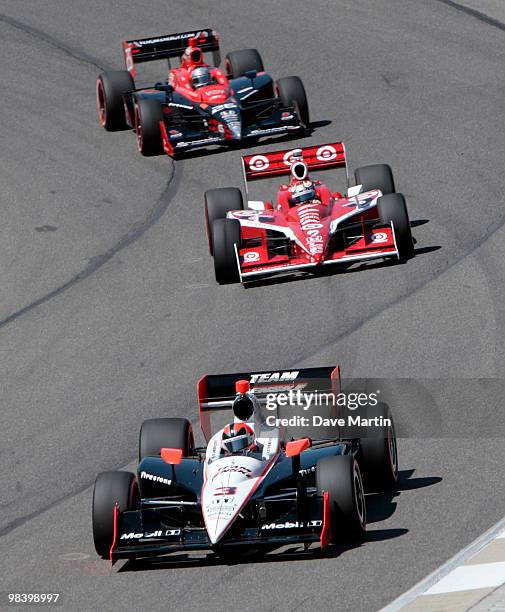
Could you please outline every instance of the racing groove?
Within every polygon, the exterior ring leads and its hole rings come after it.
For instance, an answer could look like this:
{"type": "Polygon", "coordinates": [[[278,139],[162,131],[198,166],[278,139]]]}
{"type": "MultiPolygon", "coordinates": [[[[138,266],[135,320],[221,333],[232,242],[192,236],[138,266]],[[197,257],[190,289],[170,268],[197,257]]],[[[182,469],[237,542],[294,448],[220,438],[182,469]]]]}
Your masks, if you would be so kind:
{"type": "MultiPolygon", "coordinates": [[[[198,564],[114,573],[93,555],[90,526],[90,485],[98,471],[123,466],[133,459],[140,421],[155,415],[195,415],[194,383],[201,373],[341,362],[345,374],[355,376],[501,376],[504,353],[502,167],[505,141],[498,127],[504,88],[496,78],[503,60],[503,32],[436,1],[278,2],[258,8],[258,3],[152,2],[153,10],[140,16],[135,3],[115,2],[106,14],[100,2],[32,1],[16,4],[1,2],[0,31],[8,52],[0,69],[4,86],[4,128],[8,145],[0,166],[4,217],[0,229],[2,292],[0,303],[3,424],[0,453],[3,463],[0,529],[2,557],[1,589],[58,589],[71,608],[160,607],[165,598],[181,609],[226,605],[228,585],[238,578],[245,608],[291,609],[308,602],[327,608],[377,609],[426,574],[498,519],[505,500],[499,476],[504,453],[502,440],[486,440],[486,452],[475,452],[482,441],[404,439],[400,446],[404,482],[398,495],[369,500],[370,540],[365,546],[324,556],[201,568],[198,564]],[[132,134],[105,134],[96,122],[93,91],[97,66],[119,67],[121,39],[187,29],[212,24],[220,30],[225,50],[257,45],[275,76],[300,74],[309,90],[314,122],[332,121],[304,142],[346,141],[353,166],[383,161],[390,162],[409,203],[419,255],[406,264],[251,288],[216,287],[204,237],[201,195],[207,187],[240,184],[240,152],[224,152],[173,163],[164,158],[144,160],[136,154],[132,134]]],[[[409,405],[392,408],[408,415],[409,405]]]]}

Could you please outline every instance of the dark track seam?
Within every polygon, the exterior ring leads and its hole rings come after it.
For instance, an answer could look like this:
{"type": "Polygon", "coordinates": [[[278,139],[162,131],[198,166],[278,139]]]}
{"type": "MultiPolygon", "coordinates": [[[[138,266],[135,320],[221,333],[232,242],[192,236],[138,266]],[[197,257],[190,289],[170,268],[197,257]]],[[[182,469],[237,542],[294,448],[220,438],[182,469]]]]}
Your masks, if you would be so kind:
{"type": "Polygon", "coordinates": [[[444,4],[466,14],[500,30],[505,31],[505,23],[504,23],[477,10],[458,3],[452,0],[437,0],[437,2],[444,4]]]}
{"type": "MultiPolygon", "coordinates": [[[[146,220],[129,231],[111,248],[102,254],[91,258],[88,266],[79,272],[62,285],[11,314],[0,321],[0,329],[6,326],[31,310],[45,303],[91,275],[111,259],[117,253],[141,237],[165,212],[173,195],[170,191],[174,188],[176,193],[181,174],[175,172],[175,162],[172,162],[172,171],[165,189],[159,198],[155,207],[148,215],[146,220]]],[[[36,29],[6,15],[0,13],[0,21],[9,25],[45,43],[77,61],[91,65],[102,71],[106,69],[97,58],[91,56],[83,51],[63,44],[40,30],[36,29]]],[[[183,165],[179,163],[179,169],[183,165]]]]}
{"type": "Polygon", "coordinates": [[[62,52],[66,55],[80,62],[91,65],[102,71],[108,69],[102,65],[98,59],[79,49],[65,45],[56,39],[42,31],[17,20],[4,14],[0,14],[0,21],[33,37],[62,52]]]}
{"type": "MultiPolygon", "coordinates": [[[[31,310],[47,302],[53,298],[59,295],[77,283],[87,278],[100,268],[119,252],[140,238],[150,227],[156,223],[166,211],[171,200],[177,191],[181,176],[180,172],[175,172],[176,165],[172,161],[172,171],[167,184],[156,205],[150,212],[145,220],[122,236],[116,244],[104,253],[91,258],[89,265],[75,275],[65,283],[50,292],[11,314],[0,321],[0,329],[6,326],[31,310]]],[[[178,168],[183,167],[179,163],[178,168]]]]}

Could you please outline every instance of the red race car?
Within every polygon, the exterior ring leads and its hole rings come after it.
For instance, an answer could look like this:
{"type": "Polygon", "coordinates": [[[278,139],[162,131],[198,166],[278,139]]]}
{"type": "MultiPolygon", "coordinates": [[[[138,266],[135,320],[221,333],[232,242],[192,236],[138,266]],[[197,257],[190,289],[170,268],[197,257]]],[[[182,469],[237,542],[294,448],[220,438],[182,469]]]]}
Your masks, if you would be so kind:
{"type": "Polygon", "coordinates": [[[123,51],[127,70],[106,72],[98,76],[96,88],[99,119],[105,130],[113,131],[131,128],[135,130],[139,152],[146,156],[164,153],[175,156],[188,150],[213,145],[228,145],[247,140],[304,132],[309,128],[309,108],[303,83],[297,75],[274,80],[264,70],[262,58],[256,49],[244,49],[228,53],[225,58],[224,69],[220,69],[220,47],[218,33],[210,29],[142,39],[131,40],[123,42],[123,51]],[[169,69],[165,79],[149,87],[138,88],[134,81],[137,71],[137,65],[157,60],[167,60],[169,69]],[[208,55],[213,65],[205,61],[208,55]]]}
{"type": "Polygon", "coordinates": [[[414,254],[412,234],[404,196],[396,192],[392,171],[388,165],[374,165],[358,168],[355,173],[356,186],[350,186],[344,143],[337,142],[323,145],[244,156],[242,160],[247,194],[250,182],[262,178],[289,176],[290,182],[279,187],[272,200],[248,200],[245,209],[240,189],[234,188],[211,189],[205,193],[205,216],[210,252],[214,259],[216,280],[221,284],[248,281],[279,273],[313,272],[329,264],[346,264],[380,258],[408,259],[414,254]],[[312,176],[312,172],[340,168],[345,168],[347,182],[346,195],[331,190],[329,186],[312,176]]]}

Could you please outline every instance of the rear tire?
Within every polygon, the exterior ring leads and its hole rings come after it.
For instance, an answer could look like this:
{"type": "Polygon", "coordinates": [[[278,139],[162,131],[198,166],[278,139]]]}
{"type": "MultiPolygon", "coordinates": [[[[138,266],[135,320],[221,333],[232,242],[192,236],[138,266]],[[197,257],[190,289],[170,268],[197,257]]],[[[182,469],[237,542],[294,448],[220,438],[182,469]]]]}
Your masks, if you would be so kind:
{"type": "Polygon", "coordinates": [[[157,100],[141,98],[137,98],[134,105],[135,125],[135,130],[137,141],[137,146],[142,155],[147,156],[160,155],[163,151],[160,123],[163,119],[161,103],[157,100]]]}
{"type": "Polygon", "coordinates": [[[354,173],[356,185],[363,185],[362,191],[365,192],[376,189],[380,189],[383,195],[391,194],[396,192],[392,170],[390,166],[386,164],[375,164],[356,169],[354,173]]]}
{"type": "Polygon", "coordinates": [[[205,215],[206,229],[209,242],[209,250],[211,255],[213,255],[213,242],[211,229],[215,220],[226,218],[226,214],[230,211],[244,209],[242,194],[239,188],[232,187],[230,188],[219,188],[206,191],[204,196],[205,200],[205,215]]]}
{"type": "Polygon", "coordinates": [[[225,65],[226,71],[230,78],[234,79],[244,75],[248,71],[254,70],[258,72],[264,72],[264,66],[260,53],[255,49],[244,49],[242,50],[234,51],[227,54],[225,58],[225,65]]]}
{"type": "Polygon", "coordinates": [[[132,473],[121,471],[110,471],[100,473],[95,480],[92,507],[92,524],[94,544],[97,553],[103,558],[108,558],[113,541],[114,531],[114,505],[118,505],[120,511],[132,510],[136,508],[139,496],[138,491],[137,479],[132,473]]]}
{"type": "Polygon", "coordinates": [[[96,85],[96,92],[99,120],[102,126],[108,131],[116,131],[130,129],[126,122],[123,98],[122,93],[135,89],[135,84],[131,74],[127,71],[112,71],[103,73],[98,77],[96,85]]]}
{"type": "Polygon", "coordinates": [[[282,78],[276,81],[276,89],[278,97],[280,97],[284,106],[297,106],[300,118],[305,127],[309,128],[310,120],[309,109],[306,92],[303,83],[299,77],[295,76],[282,78]]]}
{"type": "Polygon", "coordinates": [[[361,541],[364,537],[366,530],[366,510],[364,492],[359,465],[352,455],[341,455],[337,456],[326,457],[318,462],[316,468],[316,483],[318,494],[322,495],[325,490],[329,495],[332,542],[337,543],[343,540],[361,541]]]}
{"type": "Polygon", "coordinates": [[[390,194],[381,197],[378,201],[378,210],[381,223],[389,225],[392,221],[393,226],[400,259],[406,259],[414,255],[414,247],[410,223],[404,195],[400,194],[390,194]]]}
{"type": "Polygon", "coordinates": [[[193,455],[194,449],[194,439],[192,426],[189,420],[184,418],[156,418],[145,420],[142,424],[139,435],[139,463],[146,456],[159,456],[162,448],[178,448],[183,450],[183,456],[187,457],[193,455]]]}
{"type": "Polygon", "coordinates": [[[212,226],[212,236],[214,255],[214,265],[216,281],[220,284],[229,284],[239,282],[240,278],[234,244],[239,250],[240,246],[240,224],[238,220],[222,219],[217,219],[212,226]]]}
{"type": "Polygon", "coordinates": [[[377,428],[370,428],[370,436],[360,439],[360,448],[361,466],[364,473],[365,484],[367,491],[381,491],[395,488],[398,482],[398,457],[396,436],[393,417],[387,404],[381,403],[376,406],[367,408],[366,418],[379,417],[391,419],[391,427],[386,426],[377,432],[377,428]]]}

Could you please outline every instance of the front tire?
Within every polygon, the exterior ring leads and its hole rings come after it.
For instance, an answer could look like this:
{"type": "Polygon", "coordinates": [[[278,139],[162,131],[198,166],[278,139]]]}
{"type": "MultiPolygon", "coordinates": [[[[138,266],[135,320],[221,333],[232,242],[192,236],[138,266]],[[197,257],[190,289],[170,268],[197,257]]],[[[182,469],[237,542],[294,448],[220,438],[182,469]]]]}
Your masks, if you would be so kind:
{"type": "Polygon", "coordinates": [[[137,98],[134,105],[135,123],[135,131],[138,149],[142,155],[147,156],[160,155],[163,151],[160,123],[163,119],[161,103],[157,100],[141,98],[137,98]]]}
{"type": "Polygon", "coordinates": [[[194,439],[192,426],[189,420],[184,418],[156,418],[145,420],[142,424],[139,435],[139,463],[146,456],[159,456],[162,448],[178,448],[182,449],[184,457],[193,455],[194,451],[194,439]]]}
{"type": "Polygon", "coordinates": [[[361,541],[364,537],[366,532],[366,510],[364,492],[359,465],[352,455],[342,455],[338,456],[325,457],[316,464],[316,484],[319,496],[327,491],[329,495],[331,531],[333,544],[343,540],[361,541]]]}
{"type": "Polygon", "coordinates": [[[259,52],[255,49],[244,49],[242,50],[234,51],[227,54],[225,58],[225,67],[227,73],[231,79],[237,78],[244,75],[246,72],[254,70],[257,72],[263,72],[264,68],[263,61],[259,52]]]}
{"type": "Polygon", "coordinates": [[[356,169],[354,173],[356,182],[356,185],[362,185],[362,191],[365,192],[376,189],[380,189],[383,195],[392,194],[396,192],[392,170],[390,166],[386,164],[375,164],[356,169]]]}
{"type": "Polygon", "coordinates": [[[211,255],[213,255],[213,240],[211,228],[217,219],[224,219],[229,211],[240,210],[244,209],[242,194],[239,188],[232,187],[230,188],[220,188],[208,190],[204,194],[205,202],[205,213],[206,229],[209,242],[209,250],[211,255]]]}
{"type": "Polygon", "coordinates": [[[235,250],[235,245],[238,250],[240,247],[240,224],[238,220],[222,219],[217,219],[212,226],[212,237],[214,253],[214,260],[215,278],[219,284],[228,284],[235,283],[240,281],[240,277],[235,250]]]}
{"type": "Polygon", "coordinates": [[[289,77],[281,78],[276,83],[276,89],[278,97],[280,97],[284,106],[297,106],[300,118],[304,126],[308,129],[310,122],[309,107],[306,92],[303,83],[299,77],[295,76],[291,76],[289,77]]]}
{"type": "Polygon", "coordinates": [[[102,558],[108,558],[113,541],[114,531],[114,505],[118,505],[121,512],[135,509],[139,498],[137,479],[132,473],[121,471],[111,471],[98,474],[94,486],[92,508],[92,520],[93,538],[96,551],[102,558]]]}
{"type": "Polygon", "coordinates": [[[381,223],[386,225],[393,224],[396,242],[400,259],[406,259],[414,255],[414,247],[410,223],[404,195],[400,194],[390,194],[381,197],[378,201],[378,210],[381,223]]]}
{"type": "Polygon", "coordinates": [[[96,85],[96,95],[99,120],[102,126],[108,131],[116,131],[130,129],[126,121],[123,97],[123,93],[135,89],[135,84],[131,74],[127,71],[113,71],[103,73],[98,77],[96,85]]]}

